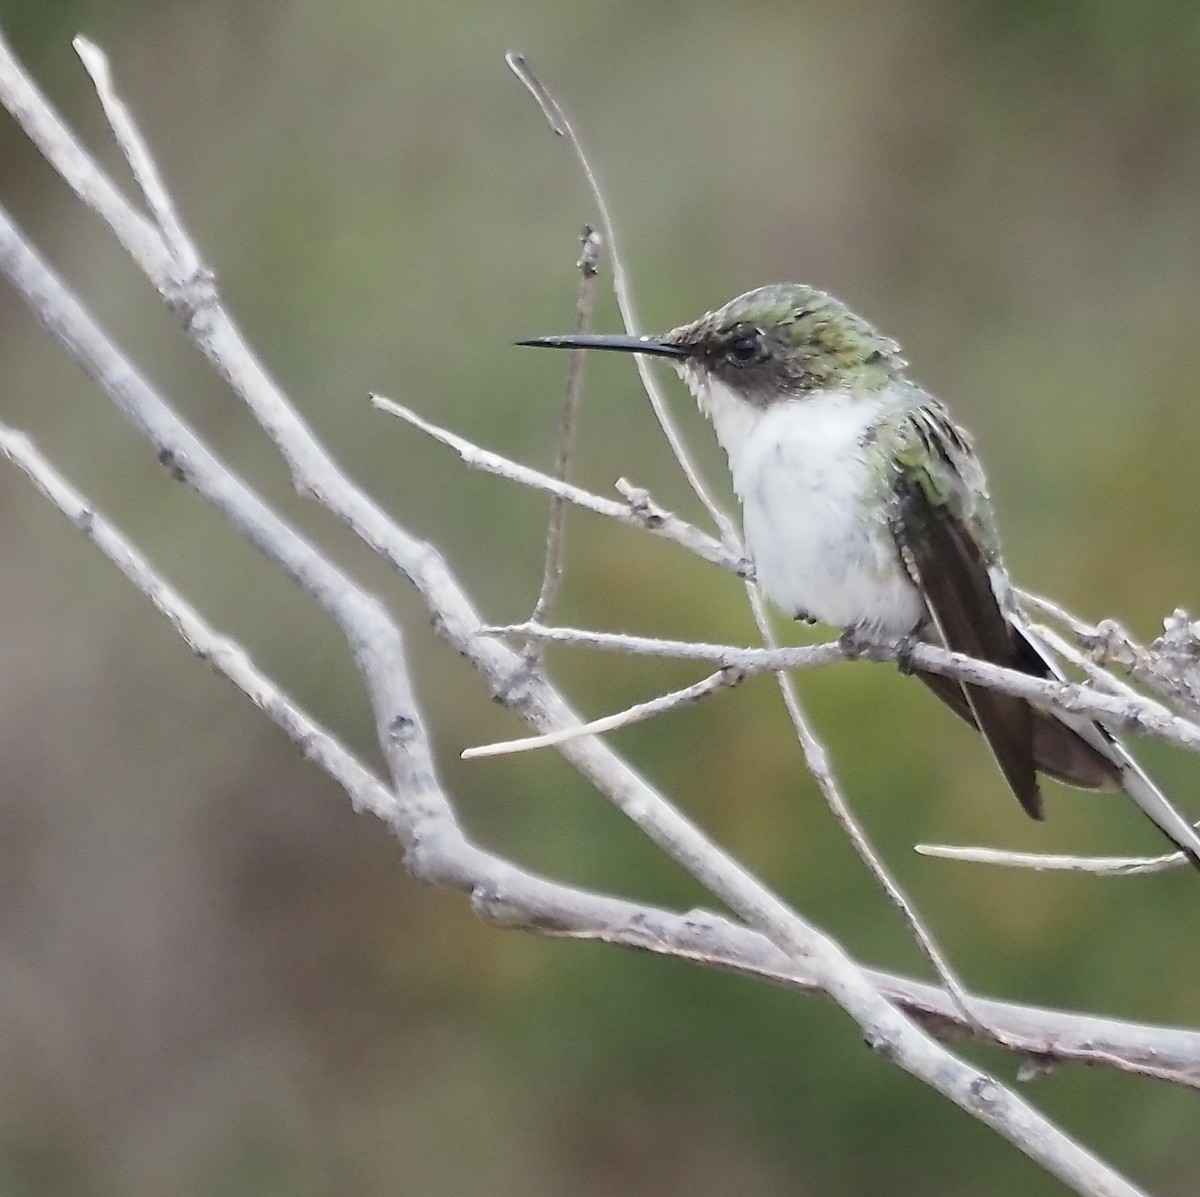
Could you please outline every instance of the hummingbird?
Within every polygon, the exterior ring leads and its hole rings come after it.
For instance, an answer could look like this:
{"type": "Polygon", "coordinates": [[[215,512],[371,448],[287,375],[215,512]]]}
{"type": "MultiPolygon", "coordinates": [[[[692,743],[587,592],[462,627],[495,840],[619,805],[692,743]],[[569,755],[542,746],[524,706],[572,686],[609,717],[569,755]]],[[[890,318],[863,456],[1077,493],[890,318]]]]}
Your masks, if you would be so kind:
{"type": "MultiPolygon", "coordinates": [[[[955,423],[945,406],[910,377],[898,346],[832,296],[800,283],[780,283],[747,292],[699,318],[659,335],[567,334],[519,341],[526,346],[617,351],[664,358],[672,365],[710,422],[728,461],[756,580],[769,600],[793,619],[829,625],[850,639],[894,639],[902,646],[925,641],[1038,678],[1066,678],[1019,606],[1003,560],[984,473],[968,434],[955,423]]],[[[1085,790],[1123,790],[1175,847],[1200,869],[1200,837],[1108,728],[1086,717],[1041,707],[1015,697],[916,669],[914,674],[955,713],[982,733],[1010,789],[1029,816],[1045,817],[1038,773],[1085,790]]]]}

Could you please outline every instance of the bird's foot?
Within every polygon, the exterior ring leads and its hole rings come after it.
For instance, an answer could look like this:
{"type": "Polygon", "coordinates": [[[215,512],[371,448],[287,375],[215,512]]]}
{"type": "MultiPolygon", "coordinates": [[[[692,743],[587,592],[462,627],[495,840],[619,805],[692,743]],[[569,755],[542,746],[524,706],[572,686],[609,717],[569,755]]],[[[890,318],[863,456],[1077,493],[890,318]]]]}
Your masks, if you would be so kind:
{"type": "Polygon", "coordinates": [[[915,671],[915,666],[913,662],[913,651],[919,642],[916,632],[910,632],[897,639],[895,650],[895,654],[899,672],[906,676],[911,676],[915,671]]]}
{"type": "Polygon", "coordinates": [[[876,642],[861,625],[852,625],[841,632],[838,638],[838,642],[843,652],[850,657],[861,657],[869,655],[870,650],[877,647],[876,642]]]}

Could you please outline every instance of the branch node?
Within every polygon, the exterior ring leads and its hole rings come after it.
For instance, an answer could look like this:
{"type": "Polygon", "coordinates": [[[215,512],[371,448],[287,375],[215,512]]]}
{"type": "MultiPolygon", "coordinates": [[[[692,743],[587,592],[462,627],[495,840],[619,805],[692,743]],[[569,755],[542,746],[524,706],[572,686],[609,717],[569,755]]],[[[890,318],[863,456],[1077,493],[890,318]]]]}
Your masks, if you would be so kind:
{"type": "Polygon", "coordinates": [[[215,273],[201,264],[186,279],[170,279],[161,286],[160,292],[166,305],[188,333],[194,335],[205,335],[220,305],[215,273]]]}
{"type": "Polygon", "coordinates": [[[881,1058],[887,1061],[894,1061],[897,1056],[897,1046],[893,1036],[887,1031],[874,1024],[864,1027],[864,1040],[869,1048],[881,1058]]]}
{"type": "Polygon", "coordinates": [[[968,1084],[968,1092],[976,1107],[981,1110],[990,1111],[995,1105],[1002,1091],[1002,1086],[993,1078],[985,1074],[981,1074],[968,1084]]]}
{"type": "Polygon", "coordinates": [[[187,481],[187,471],[185,465],[185,458],[181,452],[171,447],[164,447],[157,452],[157,459],[174,481],[182,483],[187,481]]]}
{"type": "Polygon", "coordinates": [[[397,744],[407,743],[420,734],[419,728],[414,718],[407,714],[399,713],[392,717],[387,726],[388,736],[397,744]]]}

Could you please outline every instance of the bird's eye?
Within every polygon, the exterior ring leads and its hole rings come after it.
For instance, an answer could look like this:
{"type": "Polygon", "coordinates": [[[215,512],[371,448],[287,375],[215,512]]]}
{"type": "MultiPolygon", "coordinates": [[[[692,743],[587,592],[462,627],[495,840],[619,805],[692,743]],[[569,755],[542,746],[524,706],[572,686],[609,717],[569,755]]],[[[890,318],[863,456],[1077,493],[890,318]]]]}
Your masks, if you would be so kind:
{"type": "Polygon", "coordinates": [[[725,348],[725,356],[733,364],[743,366],[756,362],[766,356],[763,336],[760,330],[752,328],[740,331],[727,342],[725,348]]]}

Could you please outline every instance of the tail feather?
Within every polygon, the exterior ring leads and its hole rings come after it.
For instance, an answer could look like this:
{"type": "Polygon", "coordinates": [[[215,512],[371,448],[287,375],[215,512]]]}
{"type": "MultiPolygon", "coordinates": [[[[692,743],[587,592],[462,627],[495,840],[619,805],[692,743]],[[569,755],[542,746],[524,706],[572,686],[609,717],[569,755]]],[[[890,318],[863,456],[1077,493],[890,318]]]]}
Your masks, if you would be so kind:
{"type": "Polygon", "coordinates": [[[1200,869],[1200,836],[1195,828],[1172,804],[1122,743],[1102,725],[1082,717],[1057,711],[1058,719],[1094,751],[1105,756],[1117,772],[1120,788],[1174,846],[1185,854],[1194,867],[1200,869]]]}
{"type": "MultiPolygon", "coordinates": [[[[1113,773],[1116,784],[1176,848],[1183,853],[1194,867],[1200,870],[1200,837],[1195,826],[1179,812],[1116,736],[1101,724],[1085,717],[1062,711],[1037,711],[1046,719],[1051,719],[1074,735],[1077,744],[1091,750],[1092,757],[1101,759],[1113,773]]],[[[1046,675],[1065,681],[1065,674],[1032,629],[1013,619],[1018,639],[1018,656],[1033,658],[1042,665],[1046,675]]]]}
{"type": "MultiPolygon", "coordinates": [[[[1090,790],[1123,790],[1150,821],[1196,868],[1200,870],[1200,835],[1195,827],[1176,809],[1119,740],[1103,726],[1088,717],[1031,706],[1032,753],[1038,771],[1067,784],[1090,790]]],[[[1032,630],[1013,618],[1015,637],[1013,666],[1035,676],[1066,680],[1063,672],[1032,630]]],[[[917,671],[921,680],[962,718],[978,728],[976,717],[960,685],[952,679],[917,671]]]]}

